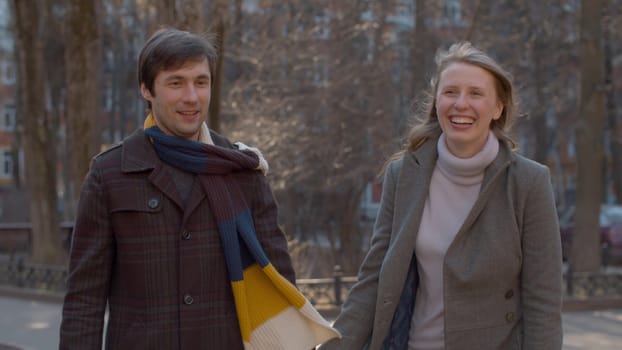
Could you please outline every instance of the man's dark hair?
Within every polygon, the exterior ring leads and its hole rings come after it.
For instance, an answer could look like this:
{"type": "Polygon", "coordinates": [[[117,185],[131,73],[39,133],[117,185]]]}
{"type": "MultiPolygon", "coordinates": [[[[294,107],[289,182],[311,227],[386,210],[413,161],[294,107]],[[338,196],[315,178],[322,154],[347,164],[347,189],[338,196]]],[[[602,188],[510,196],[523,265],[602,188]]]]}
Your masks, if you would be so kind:
{"type": "Polygon", "coordinates": [[[214,81],[214,68],[216,64],[217,51],[213,42],[213,37],[208,34],[200,35],[172,28],[164,28],[157,31],[148,39],[140,53],[138,61],[138,77],[139,85],[143,83],[150,93],[154,95],[153,87],[156,76],[161,71],[178,69],[189,61],[200,61],[207,59],[209,64],[209,68],[212,82],[214,81]]]}

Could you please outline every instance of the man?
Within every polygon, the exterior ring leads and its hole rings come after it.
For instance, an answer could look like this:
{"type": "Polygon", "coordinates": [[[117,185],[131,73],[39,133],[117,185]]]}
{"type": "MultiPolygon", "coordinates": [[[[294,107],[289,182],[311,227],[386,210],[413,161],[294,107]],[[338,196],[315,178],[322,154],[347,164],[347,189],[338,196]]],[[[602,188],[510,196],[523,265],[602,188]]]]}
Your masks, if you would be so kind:
{"type": "Polygon", "coordinates": [[[151,110],[142,129],[136,131],[120,144],[96,156],[83,186],[72,241],[69,274],[61,328],[60,349],[101,349],[105,311],[108,306],[108,321],[105,340],[107,349],[243,349],[256,322],[243,307],[251,308],[253,293],[241,294],[240,283],[249,276],[242,269],[256,262],[278,278],[294,283],[295,276],[284,235],[277,225],[277,207],[265,175],[268,166],[257,150],[234,144],[208,129],[205,123],[210,101],[216,52],[210,40],[192,33],[171,29],[164,29],[154,33],[140,53],[138,66],[140,90],[151,110]]]}

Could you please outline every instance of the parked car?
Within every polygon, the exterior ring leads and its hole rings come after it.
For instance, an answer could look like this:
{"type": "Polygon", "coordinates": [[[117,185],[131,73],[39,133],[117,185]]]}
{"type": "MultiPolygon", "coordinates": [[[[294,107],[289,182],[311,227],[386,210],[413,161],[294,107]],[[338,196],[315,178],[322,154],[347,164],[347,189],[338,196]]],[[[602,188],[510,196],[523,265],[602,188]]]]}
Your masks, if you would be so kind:
{"type": "MultiPolygon", "coordinates": [[[[618,205],[608,205],[602,204],[599,217],[600,229],[600,239],[604,264],[608,263],[610,258],[622,258],[622,206],[618,205]]],[[[575,207],[571,205],[560,217],[560,229],[562,248],[562,255],[565,260],[570,256],[570,248],[575,225],[575,207]]]]}

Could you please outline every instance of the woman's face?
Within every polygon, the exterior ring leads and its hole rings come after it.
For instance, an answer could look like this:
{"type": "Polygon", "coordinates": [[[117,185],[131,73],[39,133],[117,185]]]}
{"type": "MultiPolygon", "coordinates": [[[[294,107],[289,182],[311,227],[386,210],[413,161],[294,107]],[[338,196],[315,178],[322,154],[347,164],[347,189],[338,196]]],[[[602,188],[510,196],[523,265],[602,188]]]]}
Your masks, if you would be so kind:
{"type": "Polygon", "coordinates": [[[461,158],[467,158],[471,157],[480,151],[486,143],[492,121],[499,119],[503,110],[503,103],[499,100],[495,87],[495,78],[491,73],[484,69],[472,64],[457,62],[451,64],[440,74],[436,99],[436,110],[440,126],[445,135],[447,145],[452,154],[461,158]]]}

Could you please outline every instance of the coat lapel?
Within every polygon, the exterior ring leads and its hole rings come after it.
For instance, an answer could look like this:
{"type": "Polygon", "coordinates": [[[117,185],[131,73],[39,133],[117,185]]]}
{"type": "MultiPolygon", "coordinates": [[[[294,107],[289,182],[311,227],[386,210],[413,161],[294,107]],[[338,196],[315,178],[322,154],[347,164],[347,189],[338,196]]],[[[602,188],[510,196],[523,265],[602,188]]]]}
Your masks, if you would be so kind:
{"type": "MultiPolygon", "coordinates": [[[[458,232],[454,240],[455,243],[459,237],[465,234],[475,221],[481,212],[485,207],[490,197],[491,192],[497,182],[496,180],[509,165],[511,161],[511,150],[504,143],[500,143],[499,152],[497,156],[485,171],[479,195],[477,199],[458,232]]],[[[451,248],[451,244],[448,250],[448,252],[451,248]]]]}
{"type": "Polygon", "coordinates": [[[190,215],[201,203],[206,196],[205,191],[201,183],[203,176],[198,175],[193,185],[190,196],[189,196],[184,213],[184,217],[182,222],[187,222],[187,220],[190,215]]]}
{"type": "Polygon", "coordinates": [[[376,313],[381,316],[376,318],[374,328],[378,331],[374,331],[370,344],[370,349],[380,349],[389,331],[391,322],[381,322],[385,319],[392,320],[401,294],[404,288],[414,254],[417,235],[424,207],[428,194],[430,179],[436,163],[437,154],[436,147],[436,139],[431,139],[414,152],[405,154],[401,160],[402,164],[398,174],[395,190],[391,245],[391,258],[387,259],[389,265],[385,268],[392,273],[385,282],[387,283],[378,293],[378,299],[395,299],[397,303],[387,306],[379,302],[376,307],[376,313]]]}
{"type": "Polygon", "coordinates": [[[400,236],[400,244],[405,244],[407,249],[414,252],[415,243],[425,203],[428,196],[428,191],[432,173],[435,167],[437,155],[436,146],[436,139],[432,139],[414,152],[404,156],[402,168],[400,172],[396,189],[394,229],[400,236]]]}
{"type": "Polygon", "coordinates": [[[122,164],[122,171],[126,173],[152,171],[148,177],[149,181],[183,210],[183,203],[176,186],[174,180],[169,171],[166,170],[147,137],[142,130],[137,130],[124,141],[129,147],[123,147],[122,164]]]}

